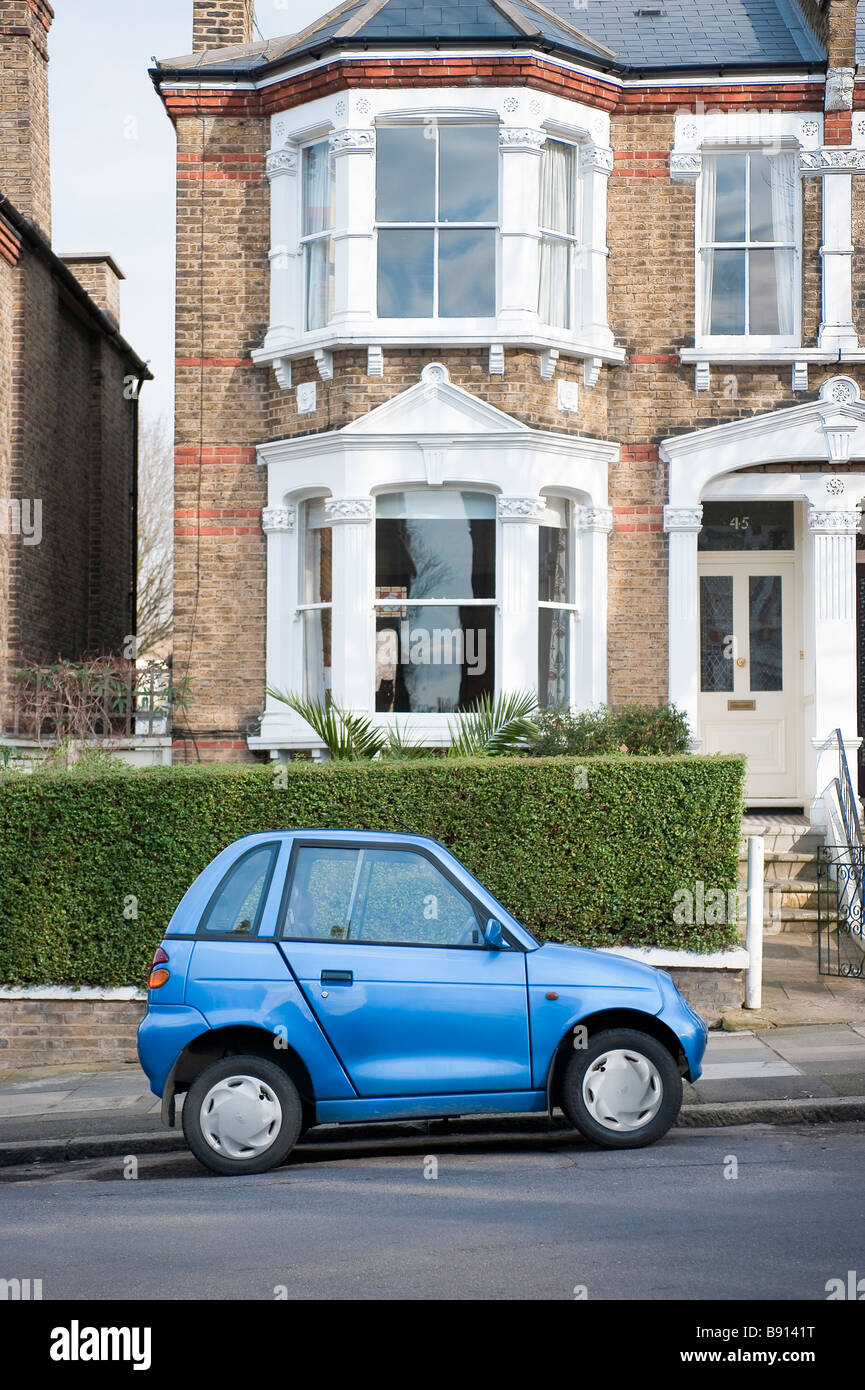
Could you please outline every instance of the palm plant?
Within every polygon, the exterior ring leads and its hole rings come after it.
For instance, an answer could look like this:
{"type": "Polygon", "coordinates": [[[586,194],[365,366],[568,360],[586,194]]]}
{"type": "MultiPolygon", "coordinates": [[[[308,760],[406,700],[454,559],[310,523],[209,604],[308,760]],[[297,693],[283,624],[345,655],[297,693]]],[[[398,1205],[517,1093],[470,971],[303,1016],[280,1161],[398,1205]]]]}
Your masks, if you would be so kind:
{"type": "Polygon", "coordinates": [[[500,695],[494,704],[488,692],[481,697],[471,712],[465,715],[458,726],[448,725],[452,740],[448,755],[455,757],[504,756],[522,751],[528,738],[536,731],[531,717],[537,708],[537,698],[527,691],[500,695]]]}
{"type": "Polygon", "coordinates": [[[269,687],[267,694],[285,704],[300,716],[315,732],[334,760],[360,760],[373,758],[385,748],[388,740],[382,731],[374,727],[368,718],[342,709],[332,702],[325,702],[318,698],[308,699],[293,693],[284,693],[269,687]]]}

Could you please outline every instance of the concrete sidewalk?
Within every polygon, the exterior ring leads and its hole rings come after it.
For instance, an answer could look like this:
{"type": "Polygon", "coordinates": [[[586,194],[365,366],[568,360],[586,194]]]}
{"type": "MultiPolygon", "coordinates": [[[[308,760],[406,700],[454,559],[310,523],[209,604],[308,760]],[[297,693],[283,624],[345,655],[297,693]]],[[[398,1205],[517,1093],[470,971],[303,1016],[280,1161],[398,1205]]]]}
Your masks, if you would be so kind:
{"type": "MultiPolygon", "coordinates": [[[[686,1084],[682,1122],[687,1125],[865,1118],[865,1017],[861,1023],[777,1028],[759,1032],[711,1033],[701,1080],[694,1086],[686,1084]]],[[[0,1083],[0,1165],[46,1161],[147,1147],[161,1151],[184,1147],[182,1129],[166,1130],[160,1123],[160,1102],[150,1093],[146,1077],[136,1065],[120,1069],[83,1071],[59,1068],[7,1075],[0,1083]]],[[[342,1128],[328,1126],[311,1134],[307,1143],[366,1142],[410,1136],[416,1127],[391,1125],[342,1128]]],[[[479,1137],[485,1129],[514,1132],[526,1126],[538,1128],[539,1116],[529,1120],[492,1118],[450,1123],[448,1132],[479,1137]]]]}

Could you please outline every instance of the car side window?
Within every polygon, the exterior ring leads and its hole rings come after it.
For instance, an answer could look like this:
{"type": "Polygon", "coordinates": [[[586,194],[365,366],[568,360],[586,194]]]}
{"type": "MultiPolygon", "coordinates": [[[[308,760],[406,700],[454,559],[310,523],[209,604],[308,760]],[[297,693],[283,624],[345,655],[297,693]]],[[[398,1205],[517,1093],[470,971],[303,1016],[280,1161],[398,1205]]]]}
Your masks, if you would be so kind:
{"type": "Polygon", "coordinates": [[[231,868],[213,895],[201,921],[199,931],[213,934],[254,935],[258,927],[279,846],[275,843],[258,846],[244,854],[231,868]]]}
{"type": "Polygon", "coordinates": [[[285,911],[283,935],[293,938],[441,946],[483,946],[479,916],[470,900],[424,855],[404,849],[329,848],[305,846],[296,850],[292,880],[285,911]]]}

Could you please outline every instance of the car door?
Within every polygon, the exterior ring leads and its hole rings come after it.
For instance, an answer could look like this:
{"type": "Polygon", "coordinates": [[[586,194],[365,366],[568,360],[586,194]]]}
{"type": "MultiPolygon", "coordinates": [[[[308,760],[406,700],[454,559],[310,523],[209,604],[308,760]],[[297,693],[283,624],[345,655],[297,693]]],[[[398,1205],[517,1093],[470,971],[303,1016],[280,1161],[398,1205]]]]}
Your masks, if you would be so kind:
{"type": "Polygon", "coordinates": [[[466,892],[427,851],[402,845],[296,842],[282,910],[281,947],[310,1005],[360,1096],[373,1097],[516,1091],[531,1088],[525,952],[516,944],[494,951],[484,944],[482,913],[466,892]]]}

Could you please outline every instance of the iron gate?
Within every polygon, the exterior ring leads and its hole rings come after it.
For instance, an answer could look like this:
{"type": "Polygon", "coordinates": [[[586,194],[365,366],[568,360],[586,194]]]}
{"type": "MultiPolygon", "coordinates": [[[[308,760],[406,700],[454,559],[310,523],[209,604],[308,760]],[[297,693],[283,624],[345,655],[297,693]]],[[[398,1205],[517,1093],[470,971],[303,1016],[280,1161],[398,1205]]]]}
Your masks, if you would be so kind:
{"type": "Polygon", "coordinates": [[[865,977],[865,938],[863,934],[863,885],[865,881],[865,847],[825,845],[819,847],[817,859],[818,894],[818,952],[819,974],[861,978],[865,977]]]}

